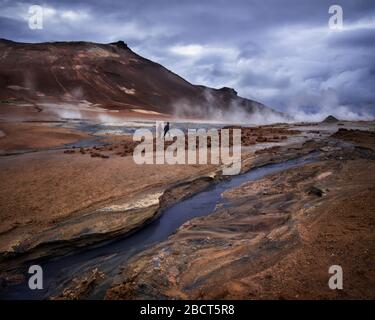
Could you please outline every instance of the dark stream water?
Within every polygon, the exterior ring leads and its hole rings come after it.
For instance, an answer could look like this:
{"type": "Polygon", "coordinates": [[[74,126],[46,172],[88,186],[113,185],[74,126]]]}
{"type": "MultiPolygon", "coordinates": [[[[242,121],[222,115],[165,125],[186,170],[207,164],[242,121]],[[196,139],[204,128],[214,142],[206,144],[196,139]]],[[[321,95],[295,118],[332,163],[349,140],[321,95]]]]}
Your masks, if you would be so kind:
{"type": "MultiPolygon", "coordinates": [[[[218,204],[226,202],[221,195],[225,190],[238,186],[247,181],[254,181],[262,178],[267,175],[315,161],[315,153],[306,156],[276,164],[271,164],[250,170],[246,173],[221,181],[190,197],[165,209],[158,219],[129,236],[121,238],[111,242],[103,243],[99,246],[87,248],[79,252],[38,263],[43,269],[44,289],[40,290],[30,290],[26,281],[21,284],[8,287],[0,290],[0,299],[43,299],[56,294],[74,277],[78,276],[87,270],[97,267],[106,274],[106,280],[92,292],[89,298],[94,299],[99,299],[103,298],[106,290],[110,285],[121,267],[129,258],[151,246],[167,239],[181,225],[192,218],[206,215],[213,212],[218,204]]],[[[25,272],[26,279],[30,276],[25,272]]]]}

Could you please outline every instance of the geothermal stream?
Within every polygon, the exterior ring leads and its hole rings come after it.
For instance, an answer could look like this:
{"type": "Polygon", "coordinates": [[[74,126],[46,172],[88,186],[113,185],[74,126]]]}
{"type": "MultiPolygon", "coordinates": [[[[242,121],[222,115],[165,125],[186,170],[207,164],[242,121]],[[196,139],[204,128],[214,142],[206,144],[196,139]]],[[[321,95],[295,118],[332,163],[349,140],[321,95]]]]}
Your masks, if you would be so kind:
{"type": "MultiPolygon", "coordinates": [[[[85,272],[97,268],[106,275],[102,282],[93,290],[87,298],[92,299],[104,299],[105,292],[116,278],[120,268],[130,258],[149,247],[165,240],[172,234],[184,223],[193,218],[207,215],[214,212],[217,205],[226,203],[221,195],[225,191],[240,185],[247,181],[254,181],[262,178],[267,175],[291,168],[301,166],[314,161],[316,156],[315,152],[305,156],[275,164],[270,164],[252,169],[245,173],[235,176],[230,179],[217,182],[206,189],[163,210],[162,214],[155,220],[132,234],[100,246],[87,248],[73,254],[44,261],[38,263],[43,269],[44,288],[40,290],[30,290],[26,280],[21,284],[10,286],[0,291],[0,299],[45,299],[49,297],[58,295],[70,282],[73,278],[81,276],[85,272]]],[[[29,275],[25,271],[25,280],[29,275]]]]}

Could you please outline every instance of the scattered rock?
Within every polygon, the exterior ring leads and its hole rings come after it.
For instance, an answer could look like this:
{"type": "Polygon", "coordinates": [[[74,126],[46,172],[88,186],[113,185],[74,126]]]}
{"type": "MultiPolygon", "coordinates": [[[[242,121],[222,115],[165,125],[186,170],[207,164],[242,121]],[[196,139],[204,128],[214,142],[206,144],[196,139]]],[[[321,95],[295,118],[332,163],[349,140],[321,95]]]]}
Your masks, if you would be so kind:
{"type": "Polygon", "coordinates": [[[258,136],[260,137],[257,137],[256,141],[259,142],[267,142],[267,138],[262,136],[258,136]]]}
{"type": "Polygon", "coordinates": [[[91,155],[91,157],[101,157],[101,154],[97,152],[93,152],[89,155],[91,155]]]}
{"type": "Polygon", "coordinates": [[[312,194],[317,196],[322,197],[326,195],[325,191],[324,191],[321,189],[317,187],[313,186],[308,190],[308,194],[312,194]]]}
{"type": "Polygon", "coordinates": [[[80,278],[75,278],[69,287],[63,290],[63,292],[58,296],[50,298],[53,300],[73,300],[82,299],[86,297],[89,292],[93,289],[96,284],[106,277],[105,276],[104,273],[99,271],[98,268],[96,268],[85,274],[80,278]]]}
{"type": "Polygon", "coordinates": [[[16,285],[20,284],[25,281],[25,279],[24,275],[20,274],[10,274],[0,277],[0,287],[2,287],[4,288],[10,285],[16,285]]]}

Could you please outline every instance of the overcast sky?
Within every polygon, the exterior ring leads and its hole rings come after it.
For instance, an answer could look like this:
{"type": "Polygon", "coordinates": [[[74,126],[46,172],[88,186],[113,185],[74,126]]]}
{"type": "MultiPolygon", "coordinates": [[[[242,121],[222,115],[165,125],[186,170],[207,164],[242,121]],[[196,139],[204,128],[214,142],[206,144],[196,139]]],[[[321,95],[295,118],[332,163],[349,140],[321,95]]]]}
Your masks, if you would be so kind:
{"type": "Polygon", "coordinates": [[[217,88],[227,86],[235,88],[241,96],[257,100],[280,111],[288,111],[296,115],[316,112],[350,118],[356,118],[375,114],[375,0],[340,1],[310,0],[280,0],[276,1],[256,0],[217,0],[213,1],[193,0],[188,1],[174,0],[135,0],[109,1],[99,0],[83,1],[79,0],[29,1],[0,0],[0,37],[17,41],[32,42],[72,40],[82,40],[107,43],[119,40],[125,41],[132,50],[145,57],[160,63],[194,84],[201,84],[217,88]],[[27,22],[29,5],[40,4],[44,9],[43,30],[30,30],[27,22]],[[343,8],[343,30],[329,29],[328,22],[330,15],[327,9],[335,3],[343,8]]]}

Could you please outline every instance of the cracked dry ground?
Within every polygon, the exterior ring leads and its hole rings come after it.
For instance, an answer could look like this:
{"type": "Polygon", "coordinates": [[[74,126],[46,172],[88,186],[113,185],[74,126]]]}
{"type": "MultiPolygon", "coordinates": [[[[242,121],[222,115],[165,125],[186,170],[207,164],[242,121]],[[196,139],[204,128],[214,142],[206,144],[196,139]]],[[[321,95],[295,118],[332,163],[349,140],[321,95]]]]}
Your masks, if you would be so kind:
{"type": "Polygon", "coordinates": [[[224,193],[229,205],[208,216],[194,219],[186,223],[166,241],[134,257],[124,266],[119,279],[107,292],[106,299],[142,299],[146,298],[213,299],[375,299],[375,271],[373,267],[375,260],[375,164],[373,151],[375,144],[374,133],[355,131],[338,133],[335,137],[353,143],[356,147],[323,148],[317,162],[268,176],[258,181],[245,183],[224,193]],[[328,270],[331,265],[339,265],[343,268],[344,290],[331,290],[328,286],[329,275],[328,270]]]}

